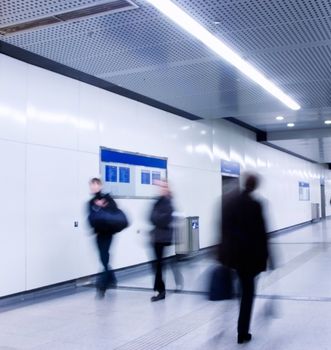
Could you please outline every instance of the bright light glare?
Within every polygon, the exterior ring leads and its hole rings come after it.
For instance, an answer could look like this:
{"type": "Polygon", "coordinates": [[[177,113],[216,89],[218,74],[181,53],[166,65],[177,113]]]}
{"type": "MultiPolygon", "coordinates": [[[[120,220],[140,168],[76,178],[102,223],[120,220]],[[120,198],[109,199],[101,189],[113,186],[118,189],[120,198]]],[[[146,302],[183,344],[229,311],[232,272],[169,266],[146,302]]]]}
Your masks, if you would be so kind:
{"type": "Polygon", "coordinates": [[[325,122],[323,122],[327,125],[331,125],[331,120],[325,120],[325,122]]]}
{"type": "Polygon", "coordinates": [[[290,127],[294,127],[296,125],[293,123],[288,123],[287,126],[290,127]]]}
{"type": "Polygon", "coordinates": [[[285,119],[284,118],[283,116],[277,116],[276,119],[277,120],[281,121],[285,119]]]}
{"type": "Polygon", "coordinates": [[[279,88],[255,68],[227,46],[191,17],[184,11],[169,0],[145,0],[148,2],[169,18],[195,37],[220,56],[231,64],[274,96],[287,106],[293,110],[300,110],[300,105],[287,95],[279,88]]]}

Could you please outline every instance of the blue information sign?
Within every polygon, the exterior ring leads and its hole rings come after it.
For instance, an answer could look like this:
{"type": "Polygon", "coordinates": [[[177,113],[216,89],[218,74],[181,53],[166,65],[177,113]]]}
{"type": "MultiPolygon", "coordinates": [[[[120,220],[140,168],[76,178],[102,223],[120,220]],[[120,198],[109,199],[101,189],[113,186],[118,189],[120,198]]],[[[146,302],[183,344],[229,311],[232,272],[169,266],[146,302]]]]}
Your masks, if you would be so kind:
{"type": "Polygon", "coordinates": [[[109,166],[107,165],[105,169],[106,170],[105,173],[106,182],[112,182],[114,183],[118,181],[117,174],[117,167],[115,166],[109,166]]]}
{"type": "Polygon", "coordinates": [[[310,199],[310,184],[306,182],[300,181],[299,184],[299,200],[302,201],[309,201],[310,199]]]}
{"type": "Polygon", "coordinates": [[[119,182],[122,183],[130,183],[130,168],[126,167],[120,167],[119,170],[119,182]]]}
{"type": "Polygon", "coordinates": [[[148,185],[151,183],[151,175],[149,171],[142,171],[141,174],[141,184],[148,185]]]}
{"type": "Polygon", "coordinates": [[[225,175],[240,176],[240,164],[238,163],[233,161],[221,160],[221,173],[225,175]]]}
{"type": "Polygon", "coordinates": [[[152,183],[153,183],[158,180],[161,180],[161,173],[159,172],[154,172],[153,170],[152,175],[152,183]]]}

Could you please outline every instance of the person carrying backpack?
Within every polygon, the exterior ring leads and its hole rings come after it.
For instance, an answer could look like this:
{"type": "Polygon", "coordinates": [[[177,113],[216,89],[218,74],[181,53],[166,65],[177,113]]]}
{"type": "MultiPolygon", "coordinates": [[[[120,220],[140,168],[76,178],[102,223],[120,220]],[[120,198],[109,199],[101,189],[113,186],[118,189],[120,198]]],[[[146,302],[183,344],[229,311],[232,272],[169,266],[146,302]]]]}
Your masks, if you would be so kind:
{"type": "Polygon", "coordinates": [[[102,181],[98,178],[92,178],[89,183],[90,187],[90,191],[93,197],[88,203],[89,222],[96,235],[96,242],[99,255],[104,270],[96,283],[98,297],[103,298],[108,287],[112,286],[116,287],[117,283],[116,277],[109,264],[109,251],[112,241],[113,235],[128,226],[127,220],[123,212],[118,207],[111,195],[102,192],[102,181]]]}

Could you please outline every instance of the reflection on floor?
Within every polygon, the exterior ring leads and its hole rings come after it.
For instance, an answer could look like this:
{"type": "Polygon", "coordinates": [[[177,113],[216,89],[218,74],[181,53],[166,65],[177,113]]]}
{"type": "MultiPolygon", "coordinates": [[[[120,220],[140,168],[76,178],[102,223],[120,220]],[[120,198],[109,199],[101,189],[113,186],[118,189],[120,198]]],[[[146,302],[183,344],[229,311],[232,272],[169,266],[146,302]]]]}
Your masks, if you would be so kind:
{"type": "Polygon", "coordinates": [[[278,269],[264,273],[259,279],[252,327],[253,339],[248,345],[236,345],[236,323],[238,304],[236,300],[216,302],[209,302],[204,294],[208,284],[208,273],[213,265],[213,260],[207,256],[181,262],[179,266],[185,278],[184,291],[180,293],[174,292],[176,287],[170,266],[167,272],[166,280],[168,291],[166,301],[150,303],[152,276],[149,272],[120,279],[118,290],[109,290],[104,300],[95,299],[95,292],[90,288],[83,288],[78,293],[19,307],[0,313],[0,349],[58,349],[62,350],[107,349],[135,350],[176,349],[234,349],[241,348],[259,350],[274,349],[278,350],[307,349],[312,350],[331,349],[331,333],[329,329],[331,320],[331,249],[331,220],[304,227],[272,239],[271,244],[278,269]]]}

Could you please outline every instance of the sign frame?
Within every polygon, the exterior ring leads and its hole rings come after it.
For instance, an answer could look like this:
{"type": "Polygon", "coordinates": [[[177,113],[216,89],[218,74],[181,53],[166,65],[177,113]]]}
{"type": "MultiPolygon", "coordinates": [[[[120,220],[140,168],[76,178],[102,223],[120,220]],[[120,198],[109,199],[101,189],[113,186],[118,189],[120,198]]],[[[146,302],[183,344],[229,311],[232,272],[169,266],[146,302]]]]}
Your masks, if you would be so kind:
{"type": "MultiPolygon", "coordinates": [[[[116,149],[102,146],[100,146],[99,151],[99,171],[100,177],[105,184],[105,180],[103,176],[103,167],[106,165],[102,158],[102,154],[106,151],[118,154],[118,156],[128,157],[128,159],[133,159],[137,158],[144,159],[142,158],[149,159],[157,163],[164,164],[165,162],[165,168],[153,167],[157,173],[161,169],[165,169],[165,179],[168,180],[168,157],[160,157],[153,155],[149,155],[138,152],[133,152],[116,149]]],[[[151,200],[155,199],[155,196],[128,195],[124,195],[114,194],[110,193],[114,199],[146,199],[151,200]]],[[[135,166],[145,166],[141,165],[126,163],[122,163],[122,167],[135,166]]],[[[150,176],[151,184],[148,186],[153,186],[152,179],[152,171],[150,176]]],[[[132,179],[132,175],[130,170],[130,180],[132,179]]],[[[120,180],[120,176],[118,173],[118,180],[120,180]]],[[[109,163],[108,166],[113,164],[109,163]]]]}

